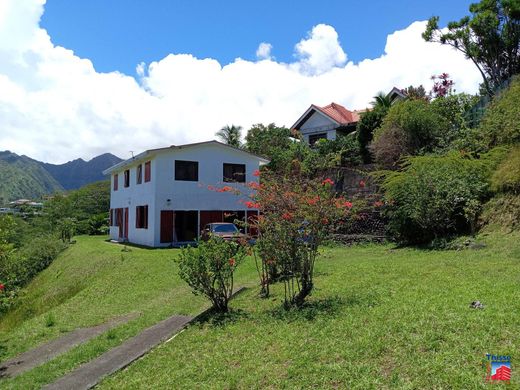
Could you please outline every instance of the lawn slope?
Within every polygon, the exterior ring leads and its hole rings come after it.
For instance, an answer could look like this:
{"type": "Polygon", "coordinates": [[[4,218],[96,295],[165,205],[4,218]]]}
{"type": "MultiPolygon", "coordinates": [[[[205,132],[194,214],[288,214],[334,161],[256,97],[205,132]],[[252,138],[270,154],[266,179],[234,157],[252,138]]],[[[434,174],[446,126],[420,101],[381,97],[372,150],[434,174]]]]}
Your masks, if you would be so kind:
{"type": "MultiPolygon", "coordinates": [[[[127,368],[102,382],[99,388],[360,388],[485,388],[483,361],[486,353],[512,355],[513,387],[519,385],[520,318],[520,235],[492,234],[481,238],[488,246],[479,250],[449,251],[428,251],[408,248],[398,249],[391,245],[373,245],[326,249],[317,266],[316,289],[304,311],[287,313],[279,309],[284,287],[275,285],[270,299],[258,299],[255,264],[249,258],[239,269],[236,284],[251,286],[232,302],[233,311],[230,316],[197,323],[127,368]],[[469,303],[478,299],[487,306],[484,310],[469,309],[469,303]]],[[[138,318],[14,379],[0,380],[0,388],[31,389],[52,381],[82,363],[88,361],[171,314],[194,314],[208,305],[202,298],[194,296],[178,277],[174,260],[179,251],[132,248],[129,253],[120,245],[110,244],[97,237],[79,237],[77,241],[25,289],[23,305],[0,320],[0,360],[6,359],[72,329],[101,323],[115,316],[131,312],[142,313],[138,318]]]]}
{"type": "Polygon", "coordinates": [[[520,385],[520,370],[515,370],[520,361],[520,244],[517,236],[485,236],[488,247],[481,250],[445,251],[426,251],[414,249],[393,249],[391,245],[329,249],[317,266],[316,291],[303,313],[285,313],[278,308],[283,293],[282,286],[277,286],[271,299],[261,300],[252,289],[232,302],[236,313],[223,323],[206,322],[191,327],[170,343],[164,344],[125,370],[105,380],[100,389],[136,388],[333,388],[366,389],[396,388],[401,389],[451,389],[488,388],[484,381],[485,370],[482,365],[486,353],[512,355],[513,369],[512,388],[520,385]],[[484,310],[469,309],[470,302],[478,299],[486,305],[484,310]]]}
{"type": "MultiPolygon", "coordinates": [[[[105,322],[113,317],[132,312],[141,313],[138,318],[69,352],[46,364],[13,379],[0,380],[0,388],[38,389],[82,363],[90,360],[144,329],[173,314],[196,314],[208,305],[202,298],[194,296],[186,285],[178,278],[175,260],[179,250],[174,249],[154,250],[129,247],[105,242],[103,238],[81,236],[42,273],[31,282],[23,293],[22,304],[0,320],[0,362],[73,329],[90,326],[105,322]]],[[[250,276],[238,278],[242,285],[256,281],[252,263],[243,268],[250,276]]]]}

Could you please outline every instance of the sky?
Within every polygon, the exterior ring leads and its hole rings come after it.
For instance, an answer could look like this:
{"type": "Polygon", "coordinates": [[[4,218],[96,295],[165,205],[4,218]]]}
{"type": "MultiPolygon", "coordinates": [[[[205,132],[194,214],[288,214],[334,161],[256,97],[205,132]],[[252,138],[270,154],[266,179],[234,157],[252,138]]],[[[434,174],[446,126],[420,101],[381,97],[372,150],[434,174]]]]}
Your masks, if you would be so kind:
{"type": "Polygon", "coordinates": [[[421,35],[428,17],[439,14],[442,25],[466,15],[470,1],[321,1],[248,1],[98,0],[80,1],[58,0],[0,0],[0,148],[48,162],[61,163],[80,157],[87,160],[108,151],[123,158],[150,148],[214,139],[216,130],[227,124],[241,125],[246,129],[257,122],[291,126],[310,104],[325,105],[333,101],[352,109],[364,109],[378,92],[420,84],[431,89],[431,75],[446,72],[454,79],[457,91],[475,93],[481,78],[473,65],[454,49],[422,41],[421,35]]]}

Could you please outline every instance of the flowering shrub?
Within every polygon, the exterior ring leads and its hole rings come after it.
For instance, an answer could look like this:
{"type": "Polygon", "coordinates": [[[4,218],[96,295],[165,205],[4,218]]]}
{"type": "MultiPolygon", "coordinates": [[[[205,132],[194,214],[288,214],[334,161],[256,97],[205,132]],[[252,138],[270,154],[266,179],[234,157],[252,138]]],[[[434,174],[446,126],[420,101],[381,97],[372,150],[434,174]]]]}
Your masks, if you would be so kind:
{"type": "Polygon", "coordinates": [[[320,245],[328,232],[334,229],[335,223],[349,214],[353,204],[342,197],[338,197],[333,190],[334,183],[330,178],[318,179],[310,179],[302,175],[296,164],[290,175],[282,175],[267,171],[262,173],[261,181],[251,201],[260,212],[260,216],[252,223],[258,234],[255,256],[262,289],[261,293],[265,296],[269,296],[269,285],[276,280],[282,280],[285,286],[285,307],[301,306],[314,287],[314,267],[320,245]]]}
{"type": "Polygon", "coordinates": [[[195,249],[194,247],[183,248],[178,260],[180,277],[192,288],[195,295],[203,295],[211,301],[215,310],[222,312],[228,312],[228,304],[233,292],[233,276],[237,266],[242,262],[246,254],[246,249],[243,244],[231,241],[226,241],[218,237],[213,237],[206,241],[200,241],[195,249]]]}

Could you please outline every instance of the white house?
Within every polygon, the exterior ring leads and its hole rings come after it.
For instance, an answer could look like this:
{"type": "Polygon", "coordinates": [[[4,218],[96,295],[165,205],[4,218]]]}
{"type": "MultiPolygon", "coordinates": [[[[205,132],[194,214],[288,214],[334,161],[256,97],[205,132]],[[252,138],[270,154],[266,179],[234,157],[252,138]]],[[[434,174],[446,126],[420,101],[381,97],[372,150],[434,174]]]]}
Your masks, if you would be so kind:
{"type": "Polygon", "coordinates": [[[153,247],[168,246],[175,243],[192,241],[198,238],[200,231],[207,223],[249,219],[258,214],[257,210],[248,208],[245,203],[247,194],[251,192],[246,183],[259,180],[255,173],[262,165],[268,163],[266,159],[216,141],[204,142],[149,150],[116,165],[104,171],[105,175],[111,174],[110,231],[111,239],[153,247]],[[237,187],[243,195],[239,195],[235,192],[219,192],[214,190],[225,186],[237,187]]]}
{"type": "Polygon", "coordinates": [[[322,107],[312,104],[290,129],[299,131],[305,141],[311,145],[320,139],[324,139],[335,140],[339,134],[346,135],[356,130],[356,125],[359,119],[359,115],[358,111],[350,111],[336,103],[332,103],[326,106],[322,107]]]}

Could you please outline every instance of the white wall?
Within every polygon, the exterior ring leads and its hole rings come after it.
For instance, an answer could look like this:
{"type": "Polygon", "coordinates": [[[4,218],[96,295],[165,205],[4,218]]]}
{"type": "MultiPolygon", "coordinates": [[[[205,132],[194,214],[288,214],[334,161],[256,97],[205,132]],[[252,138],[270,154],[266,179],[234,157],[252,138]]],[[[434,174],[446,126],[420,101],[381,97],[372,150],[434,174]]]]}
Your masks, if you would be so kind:
{"type": "Polygon", "coordinates": [[[309,135],[323,133],[327,133],[327,139],[332,140],[336,140],[336,129],[338,125],[329,118],[316,110],[311,116],[300,128],[300,132],[307,143],[309,142],[309,135]]]}
{"type": "MultiPolygon", "coordinates": [[[[246,206],[239,201],[248,199],[228,192],[222,193],[209,190],[207,186],[221,187],[225,185],[238,187],[243,193],[248,194],[252,192],[247,186],[248,182],[259,180],[253,176],[253,172],[259,169],[259,159],[252,155],[217,144],[203,144],[180,149],[172,149],[158,152],[151,160],[151,179],[150,183],[144,183],[144,160],[139,162],[143,164],[143,184],[136,185],[136,175],[137,163],[123,168],[119,172],[119,191],[113,191],[113,182],[111,193],[111,208],[129,207],[129,242],[150,246],[160,246],[160,210],[248,210],[246,206]],[[199,182],[183,181],[175,181],[174,176],[174,160],[199,161],[199,182]],[[224,163],[246,164],[246,183],[223,183],[223,167],[224,163]],[[136,206],[149,205],[148,229],[135,229],[136,206]],[[124,169],[130,169],[130,187],[123,188],[124,169]]],[[[111,239],[118,239],[118,231],[117,227],[111,227],[111,239]]]]}

